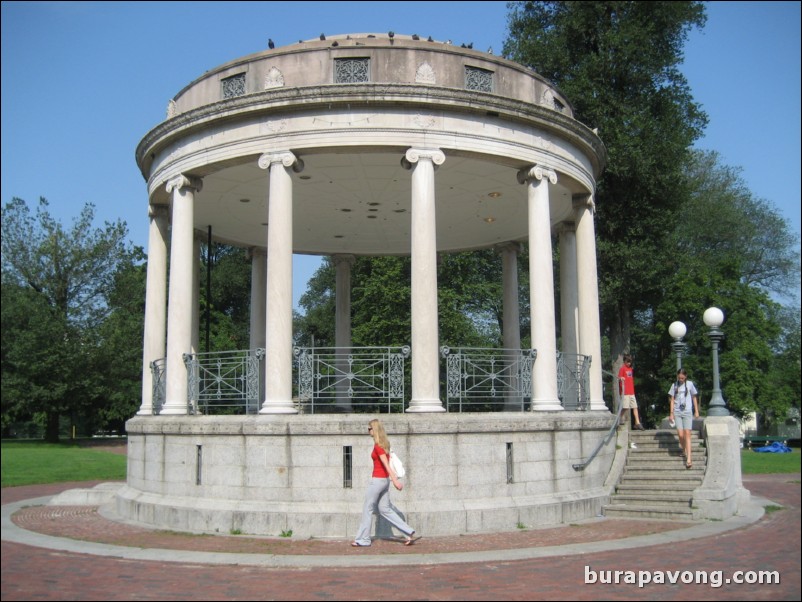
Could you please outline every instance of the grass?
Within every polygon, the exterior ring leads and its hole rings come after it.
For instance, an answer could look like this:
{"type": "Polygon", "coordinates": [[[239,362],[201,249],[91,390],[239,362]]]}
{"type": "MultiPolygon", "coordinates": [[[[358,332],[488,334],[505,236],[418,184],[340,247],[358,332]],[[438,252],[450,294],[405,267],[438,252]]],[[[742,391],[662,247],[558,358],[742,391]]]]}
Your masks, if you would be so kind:
{"type": "Polygon", "coordinates": [[[741,455],[742,474],[766,474],[789,473],[799,473],[801,469],[801,459],[800,448],[792,448],[792,452],[783,454],[775,453],[763,453],[757,452],[747,449],[742,450],[741,455]]]}
{"type": "MultiPolygon", "coordinates": [[[[16,441],[2,441],[2,487],[75,481],[122,480],[126,479],[126,456],[84,447],[77,442],[51,444],[40,441],[16,441]]],[[[790,454],[759,453],[746,449],[741,454],[743,474],[800,473],[801,461],[800,448],[793,448],[790,454]]]]}
{"type": "Polygon", "coordinates": [[[0,445],[2,453],[1,479],[3,487],[75,481],[110,480],[125,480],[127,459],[124,455],[83,447],[77,442],[69,442],[54,444],[37,441],[4,441],[0,445]]]}

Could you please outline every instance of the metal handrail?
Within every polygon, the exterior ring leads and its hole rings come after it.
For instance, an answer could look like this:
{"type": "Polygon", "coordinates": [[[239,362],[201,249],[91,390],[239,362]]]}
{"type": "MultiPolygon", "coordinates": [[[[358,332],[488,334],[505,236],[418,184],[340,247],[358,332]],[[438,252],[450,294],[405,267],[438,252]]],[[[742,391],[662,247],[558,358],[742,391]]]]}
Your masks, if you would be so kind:
{"type": "MultiPolygon", "coordinates": [[[[614,379],[612,389],[613,393],[614,407],[617,408],[616,417],[614,422],[607,433],[587,459],[581,463],[571,465],[575,471],[583,471],[595,458],[601,449],[608,444],[615,434],[618,427],[621,421],[621,417],[623,409],[617,384],[614,379]]],[[[614,376],[612,373],[603,370],[603,375],[614,376]]]]}

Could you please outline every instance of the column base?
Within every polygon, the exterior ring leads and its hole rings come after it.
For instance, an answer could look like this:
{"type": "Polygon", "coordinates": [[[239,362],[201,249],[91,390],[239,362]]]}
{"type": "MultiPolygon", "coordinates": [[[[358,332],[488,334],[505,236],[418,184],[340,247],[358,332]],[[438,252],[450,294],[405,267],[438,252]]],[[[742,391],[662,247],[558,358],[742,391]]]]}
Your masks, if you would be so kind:
{"type": "Polygon", "coordinates": [[[171,404],[168,402],[162,406],[162,408],[159,413],[161,415],[188,415],[189,413],[188,409],[186,404],[171,404]]]}
{"type": "Polygon", "coordinates": [[[590,411],[609,411],[609,409],[604,401],[605,400],[590,400],[590,411]]]}
{"type": "Polygon", "coordinates": [[[293,405],[291,401],[287,402],[272,402],[264,401],[258,413],[261,414],[298,414],[297,408],[293,405]]]}
{"type": "Polygon", "coordinates": [[[407,413],[437,413],[446,411],[440,399],[434,399],[432,400],[411,400],[409,407],[404,411],[407,413]]]}
{"type": "Polygon", "coordinates": [[[559,400],[532,400],[531,407],[531,411],[535,412],[540,411],[565,411],[559,400]]]}

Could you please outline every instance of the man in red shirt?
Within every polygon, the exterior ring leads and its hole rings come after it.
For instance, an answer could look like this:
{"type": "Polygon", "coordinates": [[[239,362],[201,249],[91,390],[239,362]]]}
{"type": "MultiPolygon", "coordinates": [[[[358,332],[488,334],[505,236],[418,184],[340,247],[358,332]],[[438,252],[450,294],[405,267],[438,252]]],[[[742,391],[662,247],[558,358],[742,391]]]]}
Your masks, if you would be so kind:
{"type": "Polygon", "coordinates": [[[635,422],[634,429],[639,430],[645,430],[640,421],[635,394],[634,379],[634,372],[632,367],[633,359],[631,355],[625,353],[624,358],[624,362],[620,369],[618,374],[619,384],[619,392],[621,395],[623,409],[631,409],[635,422]]]}

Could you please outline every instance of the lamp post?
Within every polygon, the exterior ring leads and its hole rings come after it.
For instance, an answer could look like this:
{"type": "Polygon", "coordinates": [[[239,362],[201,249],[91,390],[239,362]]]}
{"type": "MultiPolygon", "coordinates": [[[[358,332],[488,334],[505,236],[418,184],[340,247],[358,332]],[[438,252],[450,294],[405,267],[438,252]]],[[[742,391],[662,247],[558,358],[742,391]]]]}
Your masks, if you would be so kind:
{"type": "Polygon", "coordinates": [[[679,321],[676,321],[671,323],[668,330],[669,334],[674,340],[671,346],[677,357],[677,372],[682,368],[682,357],[684,353],[686,345],[682,340],[686,333],[687,329],[684,323],[679,321]]]}
{"type": "Polygon", "coordinates": [[[704,312],[703,319],[704,323],[709,327],[709,331],[708,335],[711,339],[713,355],[713,390],[709,408],[707,414],[709,416],[730,416],[721,393],[719,377],[718,346],[724,335],[720,328],[724,320],[724,314],[719,308],[711,307],[704,312]]]}

